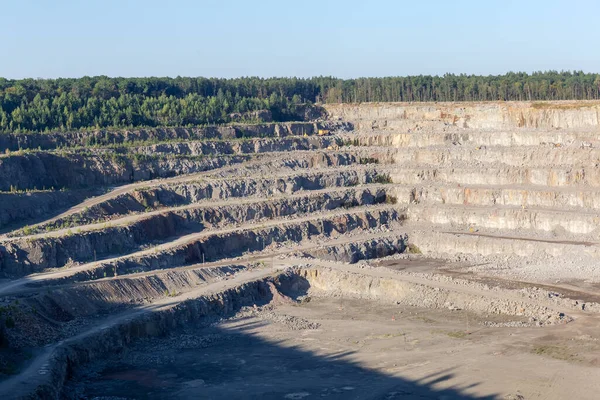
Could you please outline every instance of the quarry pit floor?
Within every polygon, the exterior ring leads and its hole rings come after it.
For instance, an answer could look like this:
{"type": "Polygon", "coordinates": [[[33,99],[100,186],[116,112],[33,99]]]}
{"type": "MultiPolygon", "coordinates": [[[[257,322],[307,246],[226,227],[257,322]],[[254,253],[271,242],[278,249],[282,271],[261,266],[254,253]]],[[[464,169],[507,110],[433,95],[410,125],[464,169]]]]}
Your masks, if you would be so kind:
{"type": "MultiPolygon", "coordinates": [[[[88,365],[76,372],[66,391],[86,399],[218,399],[222,398],[285,399],[562,399],[568,398],[593,399],[600,388],[600,342],[597,334],[600,320],[596,315],[576,315],[573,322],[542,327],[517,325],[524,317],[487,314],[458,309],[436,309],[348,297],[341,293],[318,293],[298,301],[279,299],[261,307],[245,307],[234,315],[206,326],[185,328],[163,337],[141,339],[124,351],[88,365]]],[[[388,267],[366,272],[385,276],[387,268],[424,272],[433,277],[443,267],[437,260],[387,261],[388,267]]],[[[345,270],[360,274],[360,268],[345,265],[345,270]]],[[[513,288],[529,284],[513,282],[513,288]]]]}
{"type": "Polygon", "coordinates": [[[533,328],[521,329],[499,328],[482,329],[476,325],[478,319],[471,316],[472,330],[466,331],[467,314],[458,312],[452,314],[415,308],[382,307],[374,302],[360,302],[356,300],[318,299],[305,305],[276,307],[274,312],[303,318],[321,324],[319,329],[294,330],[284,325],[254,317],[241,316],[208,328],[141,342],[128,351],[93,366],[78,379],[87,398],[146,398],[150,399],[235,398],[295,399],[306,398],[430,398],[439,399],[498,398],[512,393],[529,398],[561,399],[568,398],[589,398],[585,394],[599,389],[597,370],[588,367],[598,361],[580,359],[577,353],[600,349],[597,342],[568,339],[561,327],[550,331],[533,328]],[[546,358],[541,365],[539,357],[546,358]]]}

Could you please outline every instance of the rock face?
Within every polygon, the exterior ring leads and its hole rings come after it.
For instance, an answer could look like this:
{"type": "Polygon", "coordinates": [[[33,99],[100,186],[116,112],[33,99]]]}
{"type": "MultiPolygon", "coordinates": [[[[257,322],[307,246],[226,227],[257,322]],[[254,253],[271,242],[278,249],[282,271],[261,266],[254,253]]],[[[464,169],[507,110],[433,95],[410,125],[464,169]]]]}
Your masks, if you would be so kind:
{"type": "Polygon", "coordinates": [[[67,189],[90,188],[96,186],[106,186],[173,176],[178,172],[187,173],[192,173],[204,171],[244,161],[248,157],[242,156],[211,158],[181,158],[167,157],[163,158],[151,157],[138,162],[135,157],[107,157],[103,155],[78,155],[74,154],[64,155],[45,153],[34,153],[0,158],[0,191],[11,191],[11,186],[21,191],[47,189],[67,189]]]}
{"type": "Polygon", "coordinates": [[[226,141],[222,142],[207,142],[197,141],[181,143],[169,143],[140,147],[133,150],[137,154],[143,154],[147,155],[164,153],[177,155],[208,156],[234,154],[248,154],[289,151],[301,151],[321,149],[336,145],[336,138],[328,137],[295,137],[291,138],[271,139],[270,138],[233,142],[226,141]]]}
{"type": "Polygon", "coordinates": [[[338,261],[352,263],[356,263],[361,260],[368,260],[381,258],[396,254],[402,253],[406,250],[407,244],[407,238],[403,237],[385,237],[376,239],[351,243],[338,246],[326,246],[305,252],[305,254],[318,259],[325,260],[338,261]]]}
{"type": "Polygon", "coordinates": [[[86,147],[96,145],[103,146],[124,144],[135,142],[181,140],[228,140],[244,138],[278,137],[295,136],[315,133],[318,129],[337,130],[348,130],[353,127],[348,123],[326,122],[297,122],[218,126],[202,128],[155,128],[131,130],[105,130],[74,132],[39,133],[25,134],[0,134],[0,153],[29,149],[34,150],[47,150],[80,146],[86,147]]]}
{"type": "MultiPolygon", "coordinates": [[[[200,231],[207,228],[218,228],[260,220],[274,219],[299,214],[306,214],[345,207],[353,207],[386,202],[385,190],[349,190],[344,192],[314,196],[253,203],[236,206],[186,208],[145,218],[131,224],[123,226],[98,228],[97,230],[79,233],[71,231],[65,236],[30,238],[11,241],[0,247],[1,260],[0,273],[8,276],[29,273],[49,268],[56,268],[72,262],[83,262],[90,261],[110,255],[117,255],[133,251],[143,244],[178,236],[191,231],[200,231]]],[[[334,221],[325,221],[322,227],[311,229],[306,233],[288,231],[273,235],[262,243],[248,245],[246,235],[236,239],[244,241],[243,248],[253,248],[257,245],[264,246],[272,241],[283,241],[290,240],[297,235],[297,240],[302,240],[306,235],[328,233],[332,230],[340,232],[365,225],[382,224],[398,219],[397,213],[384,214],[368,213],[365,218],[361,215],[341,215],[334,221]],[[384,219],[380,222],[372,221],[375,215],[384,219]]],[[[226,248],[232,255],[239,246],[238,242],[220,243],[226,240],[213,238],[208,240],[219,241],[218,249],[199,247],[197,261],[221,258],[227,254],[226,248]]],[[[299,225],[295,230],[301,229],[299,225]]]]}
{"type": "Polygon", "coordinates": [[[82,202],[88,197],[101,194],[100,190],[90,190],[62,191],[50,191],[39,193],[0,193],[0,230],[5,228],[18,221],[35,221],[52,213],[58,210],[63,210],[72,205],[82,202]]]}
{"type": "MultiPolygon", "coordinates": [[[[59,185],[89,186],[125,182],[133,176],[141,180],[174,175],[188,171],[197,172],[235,166],[248,159],[243,156],[216,157],[208,159],[193,158],[166,158],[162,161],[157,159],[134,163],[127,158],[120,159],[118,166],[105,157],[90,157],[83,161],[79,157],[69,156],[61,157],[57,163],[66,165],[61,171],[53,168],[55,157],[41,155],[33,160],[47,160],[36,166],[37,170],[22,171],[27,162],[16,169],[29,176],[19,184],[29,181],[28,185],[39,190],[22,193],[0,193],[0,230],[20,222],[20,227],[38,222],[42,216],[71,207],[88,197],[100,195],[105,191],[101,188],[39,191],[41,182],[54,182],[59,185]],[[50,172],[45,174],[47,167],[50,172]]],[[[262,170],[255,173],[249,170],[247,181],[234,180],[222,181],[218,183],[200,182],[201,178],[191,179],[189,183],[171,184],[165,183],[156,187],[140,188],[108,200],[79,213],[80,222],[90,221],[102,216],[144,211],[149,207],[184,205],[204,199],[223,199],[234,197],[258,195],[269,196],[278,193],[292,193],[298,190],[310,190],[327,187],[355,176],[355,181],[347,180],[348,185],[363,182],[358,172],[347,171],[340,175],[320,173],[308,174],[308,171],[329,167],[359,164],[360,155],[344,152],[336,153],[318,152],[309,153],[292,158],[269,158],[259,166],[262,170]],[[269,179],[256,179],[251,177],[264,172],[304,170],[305,175],[269,179]]],[[[376,177],[374,172],[364,171],[365,179],[376,177]]],[[[69,220],[60,218],[54,223],[59,225],[69,220]]],[[[221,176],[227,176],[228,171],[221,171],[221,176]]],[[[13,184],[9,184],[18,190],[24,190],[13,184]]]]}
{"type": "MultiPolygon", "coordinates": [[[[520,315],[542,320],[544,324],[552,324],[565,322],[568,318],[543,306],[536,306],[525,300],[520,299],[516,300],[497,299],[492,296],[474,295],[467,292],[450,291],[440,287],[430,287],[396,279],[390,274],[384,277],[371,274],[348,273],[326,268],[310,268],[297,271],[298,275],[306,280],[310,295],[318,295],[354,297],[361,299],[374,299],[384,303],[405,304],[430,308],[445,309],[450,305],[456,309],[465,309],[485,313],[520,315]]],[[[292,275],[291,280],[299,278],[292,275]]],[[[463,284],[468,284],[466,280],[463,284]]]]}
{"type": "MultiPolygon", "coordinates": [[[[35,388],[26,395],[19,395],[21,399],[35,399],[46,398],[50,399],[67,398],[74,398],[71,394],[63,392],[63,386],[73,369],[100,357],[108,351],[117,351],[125,349],[128,344],[137,339],[151,336],[164,335],[178,327],[193,325],[199,326],[210,323],[219,318],[230,315],[242,307],[257,304],[264,304],[270,301],[273,296],[271,285],[263,280],[258,280],[209,296],[203,296],[183,302],[179,306],[172,308],[129,318],[119,325],[113,325],[92,334],[83,335],[79,338],[51,348],[51,354],[46,365],[45,374],[36,376],[35,388]]],[[[23,392],[21,387],[18,392],[23,392]]]]}
{"type": "Polygon", "coordinates": [[[0,158],[0,191],[8,191],[14,188],[18,190],[32,190],[48,188],[83,188],[95,186],[120,184],[173,176],[177,174],[200,172],[245,160],[252,156],[272,152],[317,150],[338,146],[334,137],[295,137],[276,140],[272,139],[259,139],[248,141],[200,142],[170,143],[132,148],[122,154],[116,153],[108,154],[103,151],[93,151],[81,154],[69,154],[38,152],[21,155],[17,154],[0,158]]]}
{"type": "MultiPolygon", "coordinates": [[[[163,208],[187,205],[208,200],[224,200],[232,198],[269,197],[307,191],[314,191],[329,188],[351,187],[359,185],[372,183],[383,173],[381,168],[356,168],[334,173],[320,172],[311,172],[308,167],[306,173],[292,176],[259,179],[251,178],[209,182],[203,181],[178,183],[171,185],[166,184],[150,188],[142,188],[123,194],[83,210],[77,216],[78,221],[82,223],[86,222],[90,223],[98,219],[111,218],[133,212],[141,212],[163,208]]],[[[68,224],[73,217],[67,217],[54,220],[51,226],[59,226],[68,224]]]]}
{"type": "Polygon", "coordinates": [[[412,104],[400,103],[371,103],[356,105],[324,105],[331,119],[350,121],[359,129],[417,129],[425,127],[440,127],[449,126],[485,130],[495,130],[525,128],[547,129],[554,128],[587,128],[600,129],[600,105],[596,102],[585,103],[579,102],[501,102],[499,103],[417,103],[412,104]]]}

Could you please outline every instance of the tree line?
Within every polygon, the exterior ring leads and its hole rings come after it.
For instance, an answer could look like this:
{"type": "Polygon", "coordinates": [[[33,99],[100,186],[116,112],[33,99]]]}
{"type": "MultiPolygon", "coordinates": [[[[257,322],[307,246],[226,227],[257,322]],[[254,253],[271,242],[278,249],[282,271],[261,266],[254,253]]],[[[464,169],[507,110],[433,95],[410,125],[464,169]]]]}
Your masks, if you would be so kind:
{"type": "Polygon", "coordinates": [[[568,72],[547,71],[532,73],[512,73],[496,76],[458,75],[341,79],[331,77],[297,78],[262,78],[252,77],[231,79],[178,77],[174,78],[111,78],[103,76],[72,79],[33,79],[11,80],[0,78],[0,132],[66,130],[93,128],[155,126],[190,126],[229,123],[235,114],[251,116],[253,111],[270,110],[275,121],[296,120],[300,105],[307,103],[335,103],[436,101],[587,100],[600,99],[600,75],[578,71],[568,72]]]}

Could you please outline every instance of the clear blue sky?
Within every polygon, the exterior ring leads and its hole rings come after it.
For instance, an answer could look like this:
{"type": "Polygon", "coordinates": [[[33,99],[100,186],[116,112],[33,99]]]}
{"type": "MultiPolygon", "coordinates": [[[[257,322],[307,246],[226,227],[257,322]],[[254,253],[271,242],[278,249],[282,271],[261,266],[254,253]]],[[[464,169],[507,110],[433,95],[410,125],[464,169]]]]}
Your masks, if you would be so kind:
{"type": "Polygon", "coordinates": [[[369,0],[276,0],[3,0],[0,9],[0,76],[9,78],[38,77],[77,77],[87,75],[132,76],[301,76],[330,75],[345,77],[456,73],[497,74],[509,71],[568,70],[600,71],[600,0],[369,0]]]}

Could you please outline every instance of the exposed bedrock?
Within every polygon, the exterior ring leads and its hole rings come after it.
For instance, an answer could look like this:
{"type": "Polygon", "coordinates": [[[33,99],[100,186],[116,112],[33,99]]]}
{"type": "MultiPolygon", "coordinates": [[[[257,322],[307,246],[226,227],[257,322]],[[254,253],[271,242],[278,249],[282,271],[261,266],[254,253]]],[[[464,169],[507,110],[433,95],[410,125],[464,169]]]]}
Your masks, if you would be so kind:
{"type": "MultiPolygon", "coordinates": [[[[138,248],[141,244],[173,236],[177,233],[177,225],[182,223],[179,216],[172,214],[141,221],[131,226],[108,228],[100,231],[69,235],[56,238],[24,239],[0,247],[2,274],[6,276],[18,276],[40,271],[49,268],[58,268],[66,265],[71,261],[93,261],[95,257],[111,254],[121,254],[138,248]]],[[[285,222],[280,226],[257,231],[236,231],[222,234],[208,235],[153,258],[153,252],[148,251],[148,255],[152,260],[132,258],[123,262],[128,265],[125,269],[142,269],[149,262],[153,269],[238,256],[247,251],[260,250],[272,243],[290,241],[298,242],[316,235],[329,235],[335,232],[342,233],[357,229],[366,229],[400,220],[401,216],[396,210],[364,211],[349,212],[304,222],[285,222]]],[[[233,212],[229,218],[221,214],[226,210],[210,209],[199,209],[198,214],[190,213],[188,223],[209,224],[211,220],[223,221],[223,218],[235,219],[233,212]]],[[[246,211],[240,208],[240,218],[257,217],[258,210],[247,207],[246,211]]],[[[283,212],[274,210],[272,205],[258,208],[270,215],[283,212]]],[[[377,194],[365,195],[365,201],[381,201],[377,194]]],[[[319,204],[324,208],[334,205],[328,198],[319,204]]],[[[338,204],[359,199],[352,196],[347,199],[338,199],[338,204]]],[[[320,203],[311,201],[305,205],[311,209],[320,203]]],[[[107,266],[106,271],[113,275],[115,269],[107,266]]],[[[287,212],[294,213],[293,207],[290,205],[287,212]]]]}
{"type": "Polygon", "coordinates": [[[269,139],[271,138],[239,141],[193,141],[173,143],[166,143],[147,146],[143,146],[126,150],[129,152],[151,155],[159,153],[196,156],[203,155],[248,154],[272,152],[293,151],[300,151],[321,149],[338,145],[338,139],[331,137],[318,137],[296,137],[269,139]]]}
{"type": "MultiPolygon", "coordinates": [[[[319,173],[309,172],[291,176],[257,179],[253,178],[233,179],[216,181],[212,180],[179,183],[139,189],[118,196],[88,208],[77,215],[77,220],[81,223],[88,223],[99,219],[136,212],[141,212],[162,207],[170,207],[187,205],[207,200],[224,200],[230,198],[255,197],[265,197],[331,188],[349,187],[375,182],[379,173],[376,168],[351,170],[327,171],[319,173]]],[[[54,221],[50,226],[59,226],[69,223],[73,217],[65,217],[54,221]]]]}
{"type": "Polygon", "coordinates": [[[551,146],[529,147],[489,147],[485,148],[461,147],[453,148],[441,147],[397,149],[394,155],[396,163],[405,164],[411,163],[415,164],[444,165],[463,163],[486,165],[502,164],[508,166],[546,167],[551,166],[571,166],[595,168],[600,160],[600,149],[595,148],[583,149],[576,147],[559,149],[551,146]]]}
{"type": "Polygon", "coordinates": [[[516,256],[525,258],[542,260],[546,257],[568,257],[586,256],[595,260],[600,258],[600,248],[593,243],[582,241],[550,240],[538,239],[525,236],[491,236],[472,234],[467,232],[457,233],[422,231],[409,233],[410,242],[415,243],[423,253],[433,257],[448,258],[452,259],[456,255],[460,255],[469,260],[473,255],[475,260],[480,256],[486,257],[498,255],[503,256],[516,256]]]}
{"type": "Polygon", "coordinates": [[[600,120],[599,116],[600,106],[598,102],[500,102],[496,103],[419,103],[414,104],[398,103],[345,104],[324,105],[331,119],[340,119],[354,123],[357,129],[416,128],[420,126],[451,127],[483,129],[546,128],[587,128],[592,127],[596,129],[600,126],[600,120]]]}
{"type": "Polygon", "coordinates": [[[393,183],[408,185],[428,183],[440,183],[460,185],[527,185],[557,187],[575,187],[583,185],[596,188],[600,187],[600,168],[594,166],[585,168],[553,166],[535,168],[523,167],[491,166],[486,168],[462,167],[416,167],[407,166],[406,168],[399,168],[390,172],[393,183]]]}
{"type": "Polygon", "coordinates": [[[427,206],[413,205],[408,208],[407,217],[411,222],[424,222],[450,228],[460,226],[470,226],[474,228],[484,228],[504,230],[523,230],[553,232],[560,234],[568,233],[579,235],[592,235],[597,238],[600,224],[600,214],[537,209],[505,208],[497,207],[492,209],[487,207],[441,206],[427,206]]]}
{"type": "MultiPolygon", "coordinates": [[[[433,282],[429,285],[420,284],[390,276],[385,277],[374,274],[347,272],[324,267],[312,268],[299,268],[292,274],[288,273],[287,279],[292,280],[282,287],[309,287],[309,293],[314,295],[344,297],[375,300],[388,303],[431,308],[447,309],[453,307],[480,313],[502,314],[516,316],[524,316],[534,318],[544,324],[554,324],[568,321],[568,317],[545,306],[536,304],[522,299],[510,299],[505,296],[484,295],[471,293],[455,288],[447,288],[436,286],[433,282]],[[293,282],[300,277],[307,281],[293,282]]],[[[285,274],[280,279],[284,281],[285,274]]]]}
{"type": "Polygon", "coordinates": [[[200,172],[242,162],[247,160],[248,156],[234,156],[207,158],[163,157],[149,157],[138,162],[134,157],[116,157],[97,155],[92,156],[69,154],[62,155],[42,152],[33,153],[0,158],[0,191],[10,191],[11,187],[17,190],[75,188],[84,188],[120,184],[157,178],[171,177],[179,174],[200,172]]]}
{"type": "Polygon", "coordinates": [[[352,125],[345,122],[323,121],[325,122],[299,122],[256,124],[242,124],[226,126],[216,126],[201,128],[153,128],[130,130],[108,130],[65,132],[18,134],[8,134],[0,135],[0,151],[4,154],[5,150],[16,151],[20,149],[37,149],[48,150],[63,147],[98,145],[102,146],[120,144],[129,142],[218,139],[225,140],[258,137],[283,137],[293,135],[315,134],[319,129],[330,130],[352,130],[352,125]]]}
{"type": "Polygon", "coordinates": [[[393,236],[348,243],[339,245],[325,246],[303,252],[306,255],[323,260],[337,261],[351,263],[356,263],[361,260],[366,260],[380,258],[404,252],[408,244],[408,236],[393,236]]]}
{"type": "MultiPolygon", "coordinates": [[[[303,170],[315,168],[321,168],[359,164],[362,158],[363,152],[348,152],[344,151],[336,152],[328,152],[321,150],[316,150],[309,152],[299,152],[292,157],[286,154],[272,155],[264,155],[259,162],[255,163],[251,162],[236,166],[215,171],[209,175],[216,178],[237,178],[246,177],[255,178],[267,174],[271,177],[275,171],[279,175],[287,172],[292,173],[303,170]],[[235,172],[230,169],[235,167],[235,172]]],[[[394,162],[390,154],[385,160],[388,164],[394,162]]]]}
{"type": "MultiPolygon", "coordinates": [[[[121,276],[117,279],[90,281],[84,283],[53,288],[48,286],[49,290],[23,299],[24,304],[35,309],[37,313],[56,321],[67,321],[77,318],[95,316],[101,313],[110,312],[148,303],[160,298],[173,297],[182,292],[188,291],[198,286],[231,276],[247,268],[241,265],[229,265],[217,267],[206,267],[200,264],[196,267],[158,271],[151,275],[143,275],[121,276]]],[[[406,237],[388,237],[321,247],[304,253],[322,259],[355,263],[360,260],[374,259],[404,252],[406,248],[406,237]]]]}
{"type": "MultiPolygon", "coordinates": [[[[278,226],[248,230],[240,230],[222,234],[208,235],[198,240],[169,251],[157,257],[145,257],[126,265],[131,260],[125,260],[125,264],[118,264],[117,272],[122,265],[124,273],[136,268],[149,269],[167,268],[171,266],[184,265],[212,261],[217,261],[224,258],[240,256],[249,251],[260,251],[275,243],[301,243],[321,236],[330,237],[352,232],[358,232],[387,225],[401,224],[405,215],[391,208],[381,210],[348,212],[329,217],[324,216],[310,221],[282,223],[278,226]]],[[[110,275],[111,265],[102,266],[110,275]]]]}
{"type": "Polygon", "coordinates": [[[334,137],[301,137],[299,138],[265,139],[236,142],[192,142],[165,144],[131,149],[124,149],[122,154],[100,152],[85,154],[78,154],[37,152],[0,158],[0,190],[8,191],[12,189],[75,188],[119,184],[204,171],[248,160],[248,154],[255,154],[278,151],[323,149],[337,144],[334,137]]]}
{"type": "Polygon", "coordinates": [[[401,130],[376,131],[358,135],[354,132],[343,134],[342,138],[351,139],[359,146],[387,146],[402,149],[426,150],[427,147],[434,146],[439,147],[443,146],[458,150],[463,146],[467,148],[480,147],[515,147],[514,151],[520,147],[541,146],[553,149],[557,149],[562,147],[578,149],[587,144],[591,145],[598,144],[597,130],[593,127],[575,131],[560,129],[537,130],[533,129],[489,131],[484,131],[476,129],[468,129],[449,133],[437,131],[412,133],[401,130]]]}
{"type": "Polygon", "coordinates": [[[324,218],[303,222],[282,224],[278,226],[248,230],[241,230],[227,233],[208,235],[171,249],[154,253],[152,252],[142,255],[134,255],[101,263],[95,268],[75,273],[71,276],[54,280],[53,284],[102,278],[108,276],[113,276],[116,272],[119,276],[130,273],[172,268],[200,263],[217,261],[227,258],[240,256],[249,252],[261,251],[274,244],[299,243],[321,237],[335,237],[342,234],[358,232],[387,225],[394,226],[402,223],[404,215],[392,210],[382,210],[339,215],[333,218],[324,218]]]}
{"type": "Polygon", "coordinates": [[[15,316],[19,321],[19,325],[7,332],[7,338],[14,348],[41,347],[82,330],[86,326],[92,326],[100,319],[150,304],[158,300],[170,298],[174,299],[183,292],[198,289],[207,284],[224,280],[240,272],[248,270],[248,266],[232,264],[214,267],[200,267],[181,270],[169,271],[148,275],[124,277],[72,284],[58,287],[49,287],[45,291],[27,295],[19,298],[21,313],[15,316]]]}
{"type": "MultiPolygon", "coordinates": [[[[35,285],[28,285],[28,292],[18,298],[25,312],[19,315],[19,329],[14,329],[9,332],[9,341],[18,347],[41,346],[61,339],[73,329],[64,323],[77,319],[77,329],[81,329],[86,325],[93,324],[96,319],[137,307],[152,303],[159,299],[172,298],[176,300],[179,295],[213,282],[229,279],[241,272],[264,269],[264,263],[259,262],[248,265],[229,264],[221,266],[207,266],[199,264],[183,268],[174,268],[146,273],[118,276],[118,278],[93,280],[63,285],[53,285],[56,281],[46,282],[44,291],[34,292],[35,285]],[[23,334],[22,329],[30,333],[23,334]],[[31,331],[32,326],[38,328],[31,331]]],[[[308,252],[321,257],[338,260],[372,259],[402,252],[406,247],[406,237],[402,236],[379,238],[335,245],[324,246],[308,252]]]]}
{"type": "Polygon", "coordinates": [[[141,305],[150,303],[157,299],[168,297],[175,297],[183,291],[188,291],[202,285],[223,279],[247,268],[241,265],[229,265],[220,267],[201,267],[177,271],[158,272],[152,275],[144,276],[121,277],[117,279],[87,282],[83,284],[56,288],[22,300],[27,306],[32,307],[40,314],[55,321],[66,322],[76,318],[97,317],[104,313],[120,311],[141,305]]]}
{"type": "MultiPolygon", "coordinates": [[[[0,229],[17,224],[21,226],[35,223],[43,217],[74,205],[82,201],[87,197],[101,194],[102,189],[84,189],[78,190],[33,191],[25,193],[0,193],[0,229]]],[[[249,180],[253,174],[260,174],[264,171],[291,172],[320,168],[358,164],[360,160],[369,157],[373,158],[372,154],[367,154],[362,157],[358,154],[341,152],[337,153],[314,152],[310,154],[304,154],[294,158],[281,157],[271,160],[266,160],[255,167],[246,164],[237,171],[241,176],[247,175],[249,180]]],[[[104,215],[124,214],[133,211],[143,211],[147,209],[147,205],[141,205],[137,203],[138,194],[147,192],[152,202],[156,200],[153,188],[146,188],[137,190],[91,207],[88,212],[82,212],[78,217],[82,223],[86,221],[84,214],[94,219],[104,215]]],[[[89,172],[80,171],[83,178],[77,178],[76,185],[87,185],[95,182],[84,180],[89,176],[89,172]]],[[[173,197],[173,199],[184,199],[177,195],[186,185],[175,185],[177,194],[172,196],[164,193],[164,197],[173,197]]],[[[156,188],[156,193],[171,192],[170,186],[166,183],[156,188]]],[[[226,176],[231,172],[218,170],[215,174],[226,176]]],[[[57,176],[57,182],[68,183],[68,180],[57,176]]],[[[229,160],[234,165],[239,164],[243,159],[229,160]]],[[[155,173],[151,171],[146,178],[155,177],[155,173]]],[[[172,205],[181,204],[188,204],[186,199],[183,203],[172,203],[172,205]]],[[[222,163],[216,162],[214,167],[219,167],[222,163]]],[[[78,174],[77,170],[65,174],[78,174]]],[[[134,175],[139,174],[141,170],[133,171],[134,175]]],[[[191,180],[189,185],[199,184],[191,180]]],[[[222,189],[223,197],[228,190],[222,189]]],[[[223,168],[230,163],[225,160],[223,168]]],[[[65,221],[61,219],[54,224],[65,221]]],[[[107,179],[109,183],[115,179],[107,179]]],[[[103,177],[100,182],[106,182],[103,177]]],[[[389,157],[384,160],[391,161],[389,157]]],[[[100,171],[100,175],[106,175],[100,171]]],[[[184,192],[180,195],[186,196],[184,192]]]]}
{"type": "Polygon", "coordinates": [[[75,190],[73,191],[54,191],[19,193],[0,193],[0,230],[23,221],[39,219],[53,212],[67,208],[84,200],[88,197],[100,194],[100,190],[75,190]]]}
{"type": "Polygon", "coordinates": [[[49,373],[36,377],[35,382],[29,382],[29,389],[17,397],[24,399],[57,398],[69,399],[76,394],[63,392],[63,385],[75,369],[82,365],[101,358],[108,352],[114,353],[124,350],[134,340],[145,337],[164,335],[187,326],[202,326],[234,313],[244,306],[268,304],[277,294],[273,281],[261,279],[240,285],[215,294],[202,296],[179,302],[174,306],[132,316],[121,321],[117,324],[112,324],[103,329],[89,331],[45,350],[50,352],[46,368],[49,373]]]}
{"type": "Polygon", "coordinates": [[[406,205],[412,203],[427,205],[439,204],[456,205],[495,206],[518,207],[522,209],[530,207],[537,207],[558,209],[574,211],[585,209],[592,211],[600,211],[600,197],[597,190],[590,188],[575,188],[571,189],[534,187],[485,187],[474,185],[462,185],[441,184],[437,185],[396,185],[388,187],[388,193],[396,197],[398,204],[406,205]]]}

